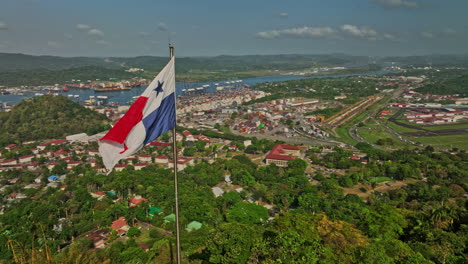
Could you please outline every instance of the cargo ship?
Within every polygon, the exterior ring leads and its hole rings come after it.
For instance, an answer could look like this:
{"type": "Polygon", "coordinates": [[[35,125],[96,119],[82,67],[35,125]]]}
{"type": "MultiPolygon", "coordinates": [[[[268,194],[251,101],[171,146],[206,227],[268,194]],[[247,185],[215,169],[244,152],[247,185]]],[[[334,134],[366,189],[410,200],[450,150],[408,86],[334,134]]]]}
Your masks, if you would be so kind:
{"type": "MultiPolygon", "coordinates": [[[[70,84],[66,84],[63,86],[69,89],[71,88],[84,89],[90,89],[92,88],[91,85],[87,85],[82,83],[77,84],[73,84],[74,83],[70,84]]],[[[62,89],[63,91],[63,88],[62,89]]]]}
{"type": "Polygon", "coordinates": [[[126,86],[124,83],[115,83],[110,82],[106,83],[99,83],[95,85],[94,91],[97,92],[103,92],[122,91],[131,90],[131,87],[126,86]]]}

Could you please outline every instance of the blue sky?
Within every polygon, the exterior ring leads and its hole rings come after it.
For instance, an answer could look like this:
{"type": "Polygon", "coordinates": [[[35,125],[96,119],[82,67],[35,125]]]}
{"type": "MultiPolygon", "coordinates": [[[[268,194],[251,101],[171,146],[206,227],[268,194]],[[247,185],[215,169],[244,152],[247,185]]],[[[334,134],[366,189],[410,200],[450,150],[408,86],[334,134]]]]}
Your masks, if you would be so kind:
{"type": "Polygon", "coordinates": [[[167,44],[170,38],[175,45],[177,56],[196,56],[274,54],[309,54],[342,53],[353,55],[411,55],[468,53],[468,0],[292,0],[288,1],[264,0],[107,0],[0,0],[0,52],[15,52],[40,55],[79,56],[115,56],[168,55],[167,44]]]}

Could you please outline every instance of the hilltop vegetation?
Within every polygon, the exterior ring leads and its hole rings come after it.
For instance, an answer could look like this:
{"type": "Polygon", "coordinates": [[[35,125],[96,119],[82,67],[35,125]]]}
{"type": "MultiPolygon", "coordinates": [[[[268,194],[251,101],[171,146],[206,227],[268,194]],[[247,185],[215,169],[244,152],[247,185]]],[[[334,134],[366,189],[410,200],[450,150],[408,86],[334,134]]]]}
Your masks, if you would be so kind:
{"type": "Polygon", "coordinates": [[[39,69],[58,70],[87,66],[101,66],[109,68],[116,68],[120,65],[110,63],[102,58],[80,57],[71,57],[45,56],[36,56],[24,54],[0,53],[0,71],[25,70],[39,69]]]}
{"type": "Polygon", "coordinates": [[[69,82],[73,79],[85,81],[88,80],[94,80],[98,79],[103,80],[110,80],[108,78],[129,79],[137,76],[132,73],[126,72],[122,69],[112,69],[96,66],[82,66],[84,67],[56,70],[43,69],[19,71],[8,71],[0,72],[0,84],[4,86],[43,85],[48,85],[61,84],[69,82]]]}
{"type": "Polygon", "coordinates": [[[447,95],[455,94],[468,95],[468,75],[466,71],[458,70],[452,70],[448,71],[437,72],[432,78],[429,83],[424,86],[420,88],[415,89],[415,91],[422,93],[438,94],[447,95]]]}
{"type": "MultiPolygon", "coordinates": [[[[462,56],[455,57],[442,55],[436,56],[412,56],[410,61],[407,57],[390,57],[376,58],[371,62],[367,56],[353,56],[341,54],[309,55],[291,54],[287,55],[255,55],[233,56],[224,55],[212,57],[177,57],[176,72],[179,80],[192,81],[209,81],[236,78],[242,79],[251,77],[276,74],[321,67],[350,66],[339,73],[359,73],[379,70],[384,65],[395,62],[404,65],[410,64],[427,66],[427,60],[433,61],[433,65],[447,66],[468,66],[468,57],[462,56]]],[[[161,70],[167,62],[167,57],[148,56],[128,57],[111,57],[107,58],[85,57],[31,56],[33,55],[0,53],[0,86],[36,85],[68,82],[72,79],[86,80],[91,79],[101,79],[106,80],[111,77],[121,79],[133,77],[153,78],[155,73],[161,70]],[[126,68],[144,68],[145,72],[134,74],[125,72],[126,68]]]]}
{"type": "MultiPolygon", "coordinates": [[[[347,158],[352,152],[337,148],[336,152],[327,154],[323,159],[313,151],[306,153],[309,157],[332,168],[349,167],[345,175],[332,174],[326,177],[320,173],[313,175],[317,184],[312,184],[305,175],[306,162],[299,159],[290,161],[285,169],[272,165],[259,167],[245,155],[234,156],[231,160],[219,159],[210,164],[204,160],[183,171],[180,184],[181,227],[195,220],[203,224],[200,230],[190,232],[182,228],[182,244],[184,263],[412,263],[465,263],[467,236],[466,186],[468,156],[462,152],[455,154],[434,152],[429,148],[418,151],[402,150],[389,153],[377,150],[365,144],[356,145],[373,159],[367,166],[347,158]],[[342,188],[362,184],[368,188],[375,183],[376,176],[383,176],[397,180],[407,180],[407,187],[386,192],[362,190],[369,195],[365,200],[355,194],[346,194],[342,188]],[[241,192],[232,191],[215,198],[210,188],[222,182],[226,174],[231,176],[234,185],[244,187],[241,192]],[[268,212],[263,206],[244,202],[251,199],[274,206],[268,212]],[[275,217],[270,221],[266,221],[267,216],[275,217]]],[[[64,183],[68,186],[65,191],[49,188],[27,190],[28,195],[34,195],[38,199],[23,199],[0,215],[0,243],[5,244],[9,238],[22,245],[25,259],[35,258],[40,263],[45,263],[47,246],[56,263],[121,263],[170,263],[174,244],[174,224],[164,222],[163,217],[173,211],[174,198],[170,170],[149,166],[139,171],[130,168],[107,175],[98,174],[87,164],[70,170],[64,183]],[[119,239],[116,233],[112,233],[105,249],[99,250],[93,249],[93,243],[82,234],[108,226],[121,215],[136,225],[128,232],[129,240],[119,239]],[[129,207],[127,202],[135,193],[149,200],[137,207],[129,207]],[[99,200],[90,195],[91,190],[113,191],[99,200]],[[163,209],[161,215],[150,216],[147,212],[150,205],[163,209]],[[138,221],[149,223],[150,230],[143,228],[136,232],[138,221]],[[44,244],[40,235],[42,227],[48,240],[44,244]],[[140,246],[142,242],[151,249],[145,252],[140,246]],[[62,222],[60,232],[53,228],[62,222]],[[18,220],[25,224],[17,225],[18,220]],[[67,220],[59,222],[61,217],[67,220]]],[[[35,175],[29,172],[10,171],[0,174],[9,180],[21,174],[25,184],[34,181],[35,175]]],[[[11,261],[13,257],[10,248],[2,247],[0,251],[0,261],[11,261]]],[[[8,190],[19,190],[11,185],[8,190]]]]}
{"type": "MultiPolygon", "coordinates": [[[[287,70],[300,69],[316,65],[329,66],[352,64],[362,64],[367,63],[367,57],[362,56],[332,55],[296,55],[258,55],[230,56],[224,55],[212,57],[177,57],[177,70],[182,73],[196,70],[219,71],[246,71],[272,69],[283,69],[287,70]]],[[[114,57],[106,58],[82,57],[32,56],[34,55],[0,53],[0,71],[41,69],[58,70],[88,66],[98,66],[108,68],[116,68],[135,67],[144,68],[150,71],[158,71],[164,66],[167,61],[167,57],[146,56],[130,57],[114,57]]]]}
{"type": "MultiPolygon", "coordinates": [[[[167,62],[167,57],[142,56],[130,58],[117,57],[103,58],[73,57],[69,58],[50,56],[35,56],[20,54],[12,54],[0,53],[0,86],[39,85],[43,84],[47,85],[59,83],[69,82],[73,79],[88,80],[98,79],[107,80],[111,77],[121,79],[136,77],[153,78],[155,73],[161,70],[167,62]],[[129,68],[142,68],[146,72],[130,73],[124,71],[129,68]]],[[[281,71],[290,71],[322,66],[353,65],[359,65],[367,63],[367,57],[339,55],[249,55],[247,56],[186,57],[177,58],[176,70],[178,79],[188,81],[205,81],[238,78],[245,78],[266,75],[277,74],[281,71]]]]}
{"type": "Polygon", "coordinates": [[[84,132],[89,134],[93,134],[107,129],[104,123],[107,117],[77,104],[62,96],[45,95],[40,97],[35,97],[31,99],[22,101],[16,105],[11,112],[4,112],[0,113],[0,146],[17,141],[21,141],[56,138],[63,138],[67,135],[84,132]]]}

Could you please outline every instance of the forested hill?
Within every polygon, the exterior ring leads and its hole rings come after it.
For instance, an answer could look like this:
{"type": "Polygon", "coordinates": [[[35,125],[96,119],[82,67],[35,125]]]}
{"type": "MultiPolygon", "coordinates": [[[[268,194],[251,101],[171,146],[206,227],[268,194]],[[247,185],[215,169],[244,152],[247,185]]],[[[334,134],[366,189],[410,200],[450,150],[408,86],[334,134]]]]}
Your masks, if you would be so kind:
{"type": "MultiPolygon", "coordinates": [[[[235,71],[239,72],[246,71],[271,70],[295,70],[318,66],[338,66],[365,65],[370,63],[387,64],[391,62],[404,65],[424,65],[443,66],[468,65],[468,55],[439,55],[419,56],[397,57],[379,57],[357,56],[342,54],[283,54],[281,55],[250,55],[236,56],[224,55],[208,57],[177,57],[177,71],[180,73],[186,73],[194,71],[235,71]]],[[[125,57],[70,57],[48,56],[37,56],[24,54],[0,53],[0,71],[49,70],[53,71],[90,66],[95,66],[110,69],[124,69],[132,67],[143,68],[148,71],[159,71],[167,61],[167,57],[149,56],[125,57]]]]}
{"type": "MultiPolygon", "coordinates": [[[[349,65],[364,64],[368,63],[368,57],[362,56],[351,56],[339,54],[323,55],[261,55],[227,56],[226,55],[211,57],[177,57],[177,70],[182,73],[195,70],[207,70],[246,71],[272,69],[288,70],[297,69],[301,69],[314,66],[326,66],[349,65]]],[[[107,58],[89,57],[69,57],[47,56],[37,56],[22,54],[18,54],[0,53],[0,71],[16,71],[45,69],[54,71],[59,70],[89,66],[97,66],[112,69],[120,69],[132,67],[138,67],[150,71],[159,71],[167,61],[167,57],[146,56],[130,57],[111,57],[107,58]]]]}
{"type": "Polygon", "coordinates": [[[0,72],[0,85],[9,86],[48,85],[68,83],[73,79],[82,80],[93,80],[97,79],[106,80],[110,78],[125,79],[130,79],[138,76],[132,73],[126,72],[122,69],[112,69],[96,66],[85,66],[81,67],[54,71],[46,69],[15,71],[8,71],[0,72]]]}
{"type": "Polygon", "coordinates": [[[442,78],[438,76],[436,81],[432,81],[422,87],[416,89],[414,90],[421,93],[442,94],[444,95],[459,94],[462,96],[468,96],[468,74],[464,72],[462,74],[458,71],[451,70],[448,74],[445,70],[441,73],[436,73],[440,75],[445,74],[442,78]]]}
{"type": "Polygon", "coordinates": [[[62,96],[45,95],[22,101],[16,105],[11,112],[4,112],[0,113],[0,145],[4,145],[9,143],[13,143],[18,140],[23,142],[30,140],[63,138],[67,135],[81,133],[93,134],[98,132],[103,131],[107,128],[106,122],[107,118],[103,115],[86,108],[62,96]]]}

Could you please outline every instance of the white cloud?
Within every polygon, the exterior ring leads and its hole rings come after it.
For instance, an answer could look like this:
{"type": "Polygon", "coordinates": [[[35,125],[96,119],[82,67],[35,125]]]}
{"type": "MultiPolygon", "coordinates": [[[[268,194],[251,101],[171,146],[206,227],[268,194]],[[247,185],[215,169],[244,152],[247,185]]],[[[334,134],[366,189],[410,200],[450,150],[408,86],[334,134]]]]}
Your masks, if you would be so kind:
{"type": "Polygon", "coordinates": [[[0,30],[4,30],[8,29],[8,25],[4,22],[0,21],[0,30]]]}
{"type": "Polygon", "coordinates": [[[384,33],[386,34],[383,34],[384,39],[391,40],[393,41],[396,40],[398,39],[393,35],[388,33],[384,33]]]}
{"type": "Polygon", "coordinates": [[[447,35],[455,35],[457,33],[456,30],[455,30],[451,28],[447,28],[443,30],[443,34],[444,33],[447,35]]]}
{"type": "Polygon", "coordinates": [[[94,28],[92,30],[91,28],[88,32],[89,35],[94,36],[99,36],[101,37],[105,34],[102,31],[94,28]]]}
{"type": "Polygon", "coordinates": [[[288,13],[284,12],[280,13],[279,12],[278,16],[283,17],[287,17],[290,15],[288,13]]]}
{"type": "Polygon", "coordinates": [[[150,36],[150,33],[148,32],[139,32],[138,34],[142,37],[146,37],[150,36]]]}
{"type": "Polygon", "coordinates": [[[339,39],[343,40],[346,35],[352,37],[373,41],[380,41],[384,40],[391,41],[401,41],[398,37],[392,34],[388,33],[380,33],[370,27],[366,26],[358,26],[349,24],[345,24],[338,28],[326,27],[309,27],[305,26],[303,27],[293,28],[278,30],[274,30],[258,32],[255,35],[260,38],[267,39],[273,39],[289,37],[304,38],[320,38],[339,39]]]}
{"type": "Polygon", "coordinates": [[[99,40],[95,43],[102,45],[106,45],[104,46],[110,45],[110,43],[104,40],[99,40]]]}
{"type": "Polygon", "coordinates": [[[72,35],[68,33],[64,33],[64,37],[69,40],[73,39],[73,35],[72,35]]]}
{"type": "Polygon", "coordinates": [[[427,32],[421,32],[421,36],[427,38],[433,38],[434,36],[435,35],[431,32],[425,31],[427,32]]]}
{"type": "Polygon", "coordinates": [[[60,46],[60,44],[58,42],[54,41],[48,41],[47,44],[49,47],[56,48],[60,46]]]}
{"type": "Polygon", "coordinates": [[[341,30],[346,33],[351,35],[357,37],[365,38],[371,40],[377,40],[378,36],[378,33],[374,30],[368,27],[359,27],[355,25],[352,25],[346,24],[342,26],[341,25],[341,30]]]}
{"type": "Polygon", "coordinates": [[[168,29],[167,25],[164,23],[162,22],[158,24],[157,27],[160,31],[167,31],[168,29]]]}
{"type": "Polygon", "coordinates": [[[86,24],[77,24],[76,27],[77,29],[82,30],[86,30],[91,28],[92,27],[86,24]]]}
{"type": "Polygon", "coordinates": [[[405,0],[372,0],[385,8],[397,8],[401,7],[412,8],[418,8],[423,7],[418,2],[405,0]]]}
{"type": "Polygon", "coordinates": [[[256,36],[262,38],[267,39],[271,39],[283,37],[294,37],[311,38],[315,38],[328,37],[334,35],[336,31],[329,27],[310,27],[304,26],[304,27],[284,29],[282,30],[275,30],[260,32],[256,33],[256,36]]]}

